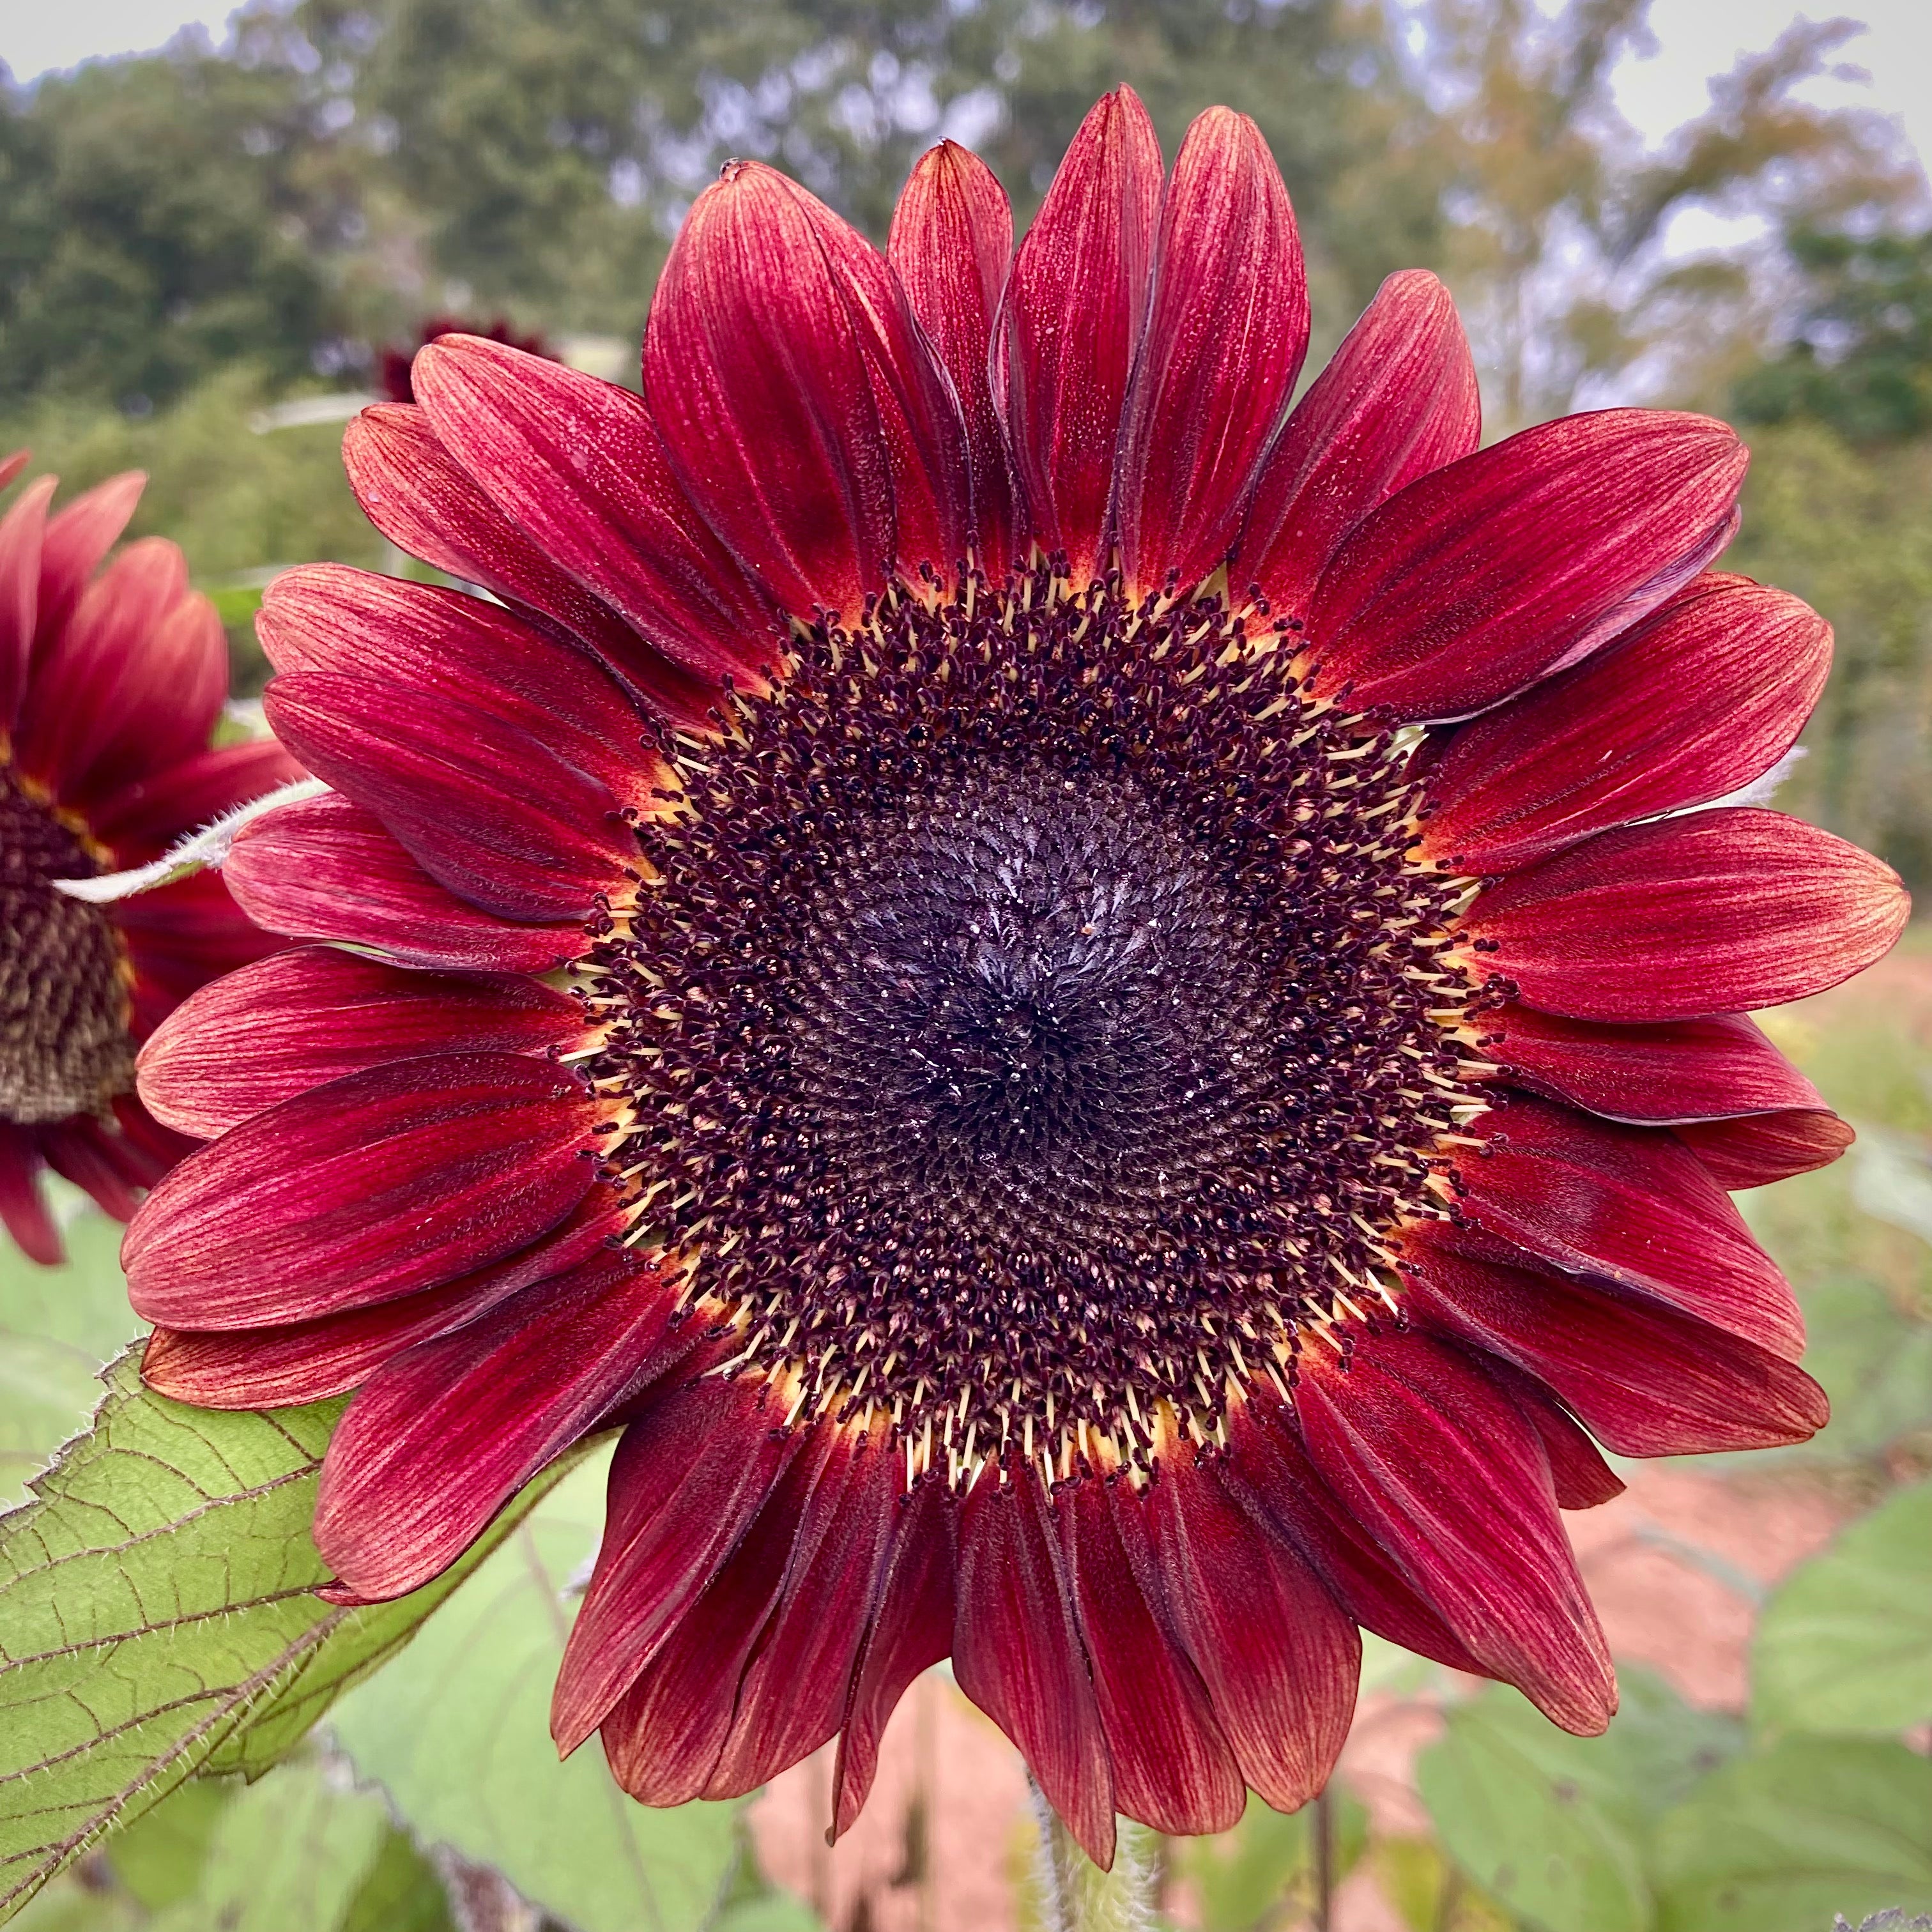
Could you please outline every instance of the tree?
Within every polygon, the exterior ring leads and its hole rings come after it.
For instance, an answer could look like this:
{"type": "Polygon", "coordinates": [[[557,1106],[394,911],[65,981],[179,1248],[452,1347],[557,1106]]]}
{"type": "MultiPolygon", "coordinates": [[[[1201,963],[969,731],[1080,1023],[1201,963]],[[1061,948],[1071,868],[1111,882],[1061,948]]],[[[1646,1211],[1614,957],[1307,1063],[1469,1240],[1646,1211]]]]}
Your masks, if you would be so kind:
{"type": "Polygon", "coordinates": [[[1857,235],[1807,225],[1797,227],[1786,238],[1786,250],[1802,280],[1802,306],[1791,339],[1784,350],[1740,379],[1736,390],[1736,412],[1746,422],[1772,424],[1807,417],[1828,424],[1856,442],[1894,442],[1932,432],[1932,231],[1857,235]]]}
{"type": "Polygon", "coordinates": [[[1775,231],[1796,220],[1897,208],[1919,188],[1918,171],[1888,125],[1868,113],[1815,108],[1796,95],[1799,83],[1825,71],[1855,23],[1802,22],[1711,83],[1712,105],[1649,154],[1616,111],[1610,80],[1619,60],[1644,48],[1648,0],[1577,0],[1552,19],[1528,0],[1436,0],[1424,16],[1427,64],[1442,125],[1436,143],[1452,215],[1451,272],[1475,334],[1490,414],[1499,427],[1514,428],[1638,386],[1654,395],[1683,395],[1727,386],[1738,347],[1746,353],[1772,322],[1784,280],[1775,231]],[[1690,208],[1766,218],[1773,238],[1737,251],[1688,256],[1671,244],[1674,219],[1690,208]]]}
{"type": "Polygon", "coordinates": [[[772,159],[883,240],[896,191],[920,149],[947,133],[981,146],[1004,175],[1024,219],[1082,116],[1100,93],[1125,79],[1144,94],[1171,153],[1191,116],[1218,100],[1252,112],[1275,146],[1307,230],[1331,333],[1352,320],[1389,269],[1440,253],[1437,187],[1422,157],[1427,117],[1400,78],[1380,10],[1322,0],[748,0],[724,12],[699,0],[304,0],[293,16],[403,200],[415,210],[421,274],[453,280],[477,304],[511,307],[550,328],[636,331],[662,256],[688,202],[730,154],[772,159]]]}
{"type": "Polygon", "coordinates": [[[332,239],[304,168],[320,130],[310,125],[297,72],[282,63],[222,59],[191,38],[152,58],[92,64],[26,91],[0,77],[0,398],[42,392],[96,396],[140,411],[170,399],[207,371],[243,358],[259,360],[284,379],[301,374],[341,321],[316,248],[332,239]]]}

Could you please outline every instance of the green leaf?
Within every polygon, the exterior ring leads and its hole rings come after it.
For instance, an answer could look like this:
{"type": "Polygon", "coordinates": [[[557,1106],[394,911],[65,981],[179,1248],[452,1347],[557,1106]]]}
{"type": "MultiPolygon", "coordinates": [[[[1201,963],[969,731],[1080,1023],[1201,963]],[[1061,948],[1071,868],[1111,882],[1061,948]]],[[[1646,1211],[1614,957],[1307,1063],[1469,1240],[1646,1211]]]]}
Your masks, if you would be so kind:
{"type": "Polygon", "coordinates": [[[614,1784],[595,1742],[559,1764],[547,1726],[550,1690],[574,1609],[566,1586],[595,1545],[602,1516],[603,1458],[568,1477],[379,1681],[345,1697],[332,1720],[337,1736],[362,1775],[381,1781],[418,1838],[498,1869],[525,1898],[584,1932],[678,1932],[702,1924],[721,1903],[738,1857],[739,1805],[694,1804],[666,1812],[635,1804],[614,1784]]]}
{"type": "Polygon", "coordinates": [[[745,1900],[730,1907],[716,1921],[712,1932],[823,1932],[822,1921],[806,1904],[789,1894],[770,1892],[760,1897],[745,1900]]]}
{"type": "Polygon", "coordinates": [[[1823,1386],[1832,1405],[1832,1420],[1814,1442],[1790,1453],[1806,1458],[1822,1450],[1840,1456],[1868,1456],[1932,1419],[1932,1323],[1903,1313],[1883,1284],[1863,1275],[1836,1272],[1806,1281],[1802,1300],[1811,1340],[1804,1366],[1823,1386]]]}
{"type": "Polygon", "coordinates": [[[380,1798],[352,1789],[340,1768],[312,1756],[288,1763],[239,1794],[223,1811],[217,1824],[198,1892],[154,1918],[154,1932],[340,1932],[352,1905],[376,1866],[391,1827],[380,1798]]]}
{"type": "MultiPolygon", "coordinates": [[[[1585,1766],[1600,1802],[1633,1822],[1653,1819],[1684,1798],[1705,1777],[1742,1754],[1748,1744],[1744,1727],[1735,1717],[1691,1707],[1658,1672],[1626,1664],[1618,1667],[1619,1707],[1608,1731],[1598,1738],[1571,1738],[1543,1723],[1543,1732],[1575,1760],[1570,1768],[1585,1766]]],[[[1509,1693],[1491,1694],[1508,1700],[1509,1693]]]]}
{"type": "Polygon", "coordinates": [[[392,1827],[340,1924],[340,1932],[454,1932],[448,1895],[440,1875],[423,1856],[408,1833],[392,1827]]]}
{"type": "Polygon", "coordinates": [[[231,1783],[190,1780],[114,1838],[110,1863],[122,1885],[145,1909],[158,1911],[193,1894],[197,1888],[221,1814],[240,1788],[231,1783]]]}
{"type": "MultiPolygon", "coordinates": [[[[1208,1838],[1174,1841],[1177,1868],[1190,1880],[1198,1897],[1203,1932],[1250,1932],[1250,1928],[1274,1923],[1290,1899],[1304,1907],[1312,1897],[1314,1805],[1288,1815],[1276,1812],[1251,1795],[1242,1817],[1232,1831],[1208,1838]]],[[[1366,1815],[1362,1807],[1346,1793],[1338,1793],[1334,1808],[1334,1877],[1338,1882],[1361,1856],[1366,1840],[1366,1815]]]]}
{"type": "Polygon", "coordinates": [[[1433,1840],[1386,1836],[1378,1839],[1371,1855],[1372,1868],[1381,1889],[1410,1932],[1512,1932],[1514,1922],[1506,1912],[1477,1888],[1462,1870],[1447,1860],[1433,1840]]]}
{"type": "Polygon", "coordinates": [[[1752,1677],[1754,1718],[1767,1729],[1888,1735],[1932,1718],[1932,1480],[1904,1490],[1844,1532],[1830,1549],[1800,1568],[1780,1586],[1762,1613],[1755,1639],[1752,1677]]]}
{"type": "Polygon", "coordinates": [[[1932,1906],[1932,1763],[1894,1743],[1792,1736],[1762,1754],[1741,1760],[1714,1774],[1660,1824],[1653,1870],[1659,1899],[1658,1932],[1820,1932],[1840,1912],[1853,1924],[1888,1906],[1919,1911],[1932,1906]]]}
{"type": "Polygon", "coordinates": [[[100,1398],[99,1370],[140,1325],[128,1304],[118,1257],[122,1228],[98,1212],[85,1212],[63,1231],[70,1259],[52,1269],[27,1261],[8,1240],[0,1238],[0,1508],[25,1498],[28,1479],[46,1465],[61,1443],[84,1426],[100,1398]]]}
{"type": "Polygon", "coordinates": [[[1418,1768],[1420,1792],[1446,1850],[1486,1892],[1542,1932],[1648,1932],[1651,1912],[1642,1867],[1642,1818],[1625,1784],[1624,1760],[1604,1748],[1609,1741],[1576,1739],[1558,1730],[1516,1694],[1498,1688],[1447,1712],[1445,1737],[1422,1754],[1418,1768]]]}
{"type": "Polygon", "coordinates": [[[542,1478],[500,1519],[490,1538],[442,1579],[397,1603],[352,1611],[327,1604],[312,1592],[327,1575],[308,1536],[320,1458],[340,1402],[258,1414],[190,1408],[146,1391],[131,1354],[110,1366],[97,1421],[35,1484],[36,1499],[0,1519],[0,1918],[116,1824],[131,1822],[195,1772],[240,1769],[256,1775],[295,1742],[340,1690],[399,1648],[560,1471],[542,1478]]]}

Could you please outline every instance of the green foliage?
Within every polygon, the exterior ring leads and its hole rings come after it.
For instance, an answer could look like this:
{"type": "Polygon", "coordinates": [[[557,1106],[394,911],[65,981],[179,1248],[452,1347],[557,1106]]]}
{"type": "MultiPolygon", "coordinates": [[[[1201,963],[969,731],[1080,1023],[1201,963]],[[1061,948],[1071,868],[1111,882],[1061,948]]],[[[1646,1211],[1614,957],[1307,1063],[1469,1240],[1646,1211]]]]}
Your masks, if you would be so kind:
{"type": "Polygon", "coordinates": [[[738,1805],[698,1804],[665,1812],[635,1804],[613,1782],[595,1742],[560,1766],[548,1733],[549,1698],[573,1608],[566,1586],[594,1546],[602,1514],[602,1458],[578,1470],[522,1525],[382,1677],[344,1699],[333,1715],[334,1732],[362,1775],[380,1781],[420,1837],[500,1870],[519,1891],[584,1932],[675,1932],[700,1925],[722,1899],[740,1858],[738,1805]]]}
{"type": "Polygon", "coordinates": [[[1736,412],[1747,423],[1778,423],[1805,417],[1822,422],[1855,442],[1896,441],[1932,431],[1932,232],[1860,235],[1800,224],[1786,238],[1786,252],[1808,286],[1794,338],[1782,355],[1741,377],[1734,394],[1736,412]]]}
{"type": "Polygon", "coordinates": [[[294,70],[218,59],[205,49],[185,45],[149,59],[90,64],[70,76],[49,79],[32,92],[0,90],[0,400],[45,390],[86,396],[145,410],[169,400],[213,369],[242,358],[262,360],[284,380],[307,372],[311,351],[334,330],[335,302],[309,248],[297,178],[305,162],[302,106],[294,70]]]}
{"type": "Polygon", "coordinates": [[[449,1900],[440,1876],[422,1855],[407,1832],[391,1827],[340,1923],[340,1932],[454,1932],[449,1900]]]}
{"type": "MultiPolygon", "coordinates": [[[[1932,1126],[1932,1060],[1910,1009],[1896,1000],[1867,1002],[1834,994],[1822,1025],[1805,1008],[1766,1016],[1776,1041],[1855,1123],[1861,1136],[1846,1157],[1826,1168],[1739,1197],[1752,1228],[1795,1284],[1805,1313],[1810,1340],[1804,1362],[1831,1398],[1832,1421],[1810,1444],[1750,1456],[1750,1466],[1764,1468],[1773,1460],[1815,1463],[1858,1462],[1874,1469],[1932,1430],[1932,1226],[1926,1216],[1932,1180],[1922,1150],[1932,1126]]],[[[1922,958],[1920,941],[1908,935],[1906,958],[1922,958]]]]}
{"type": "Polygon", "coordinates": [[[312,1755],[244,1790],[220,1812],[212,1837],[196,1892],[156,1918],[155,1932],[202,1932],[212,1924],[230,1932],[339,1932],[366,1882],[374,1877],[391,1831],[380,1798],[354,1790],[335,1769],[312,1755]]]}
{"type": "Polygon", "coordinates": [[[1446,1849],[1485,1891],[1541,1932],[1648,1932],[1652,1906],[1644,1862],[1648,1829],[1659,1811],[1740,1747],[1736,1725],[1690,1708],[1658,1678],[1638,1671],[1622,1673],[1623,1706],[1608,1733],[1600,1738],[1576,1738],[1557,1730],[1516,1694],[1498,1688],[1448,1712],[1445,1737],[1424,1754],[1418,1768],[1420,1790],[1446,1849]]]}
{"type": "Polygon", "coordinates": [[[1917,1911],[1932,1905],[1932,1762],[1894,1743],[1792,1736],[1762,1754],[1741,1759],[1718,1772],[1659,1825],[1656,1852],[1658,1932],[1817,1932],[1840,1912],[1852,1922],[1891,1906],[1917,1911]]]}
{"type": "MultiPolygon", "coordinates": [[[[260,1772],[295,1744],[342,1689],[395,1652],[487,1552],[490,1538],[445,1576],[397,1603],[358,1610],[330,1606],[312,1593],[326,1574],[308,1536],[320,1456],[340,1402],[256,1414],[191,1409],[144,1390],[131,1354],[107,1371],[108,1393],[91,1432],[74,1442],[34,1486],[34,1499],[0,1521],[0,1910],[29,1894],[118,1822],[130,1822],[197,1772],[260,1772]]],[[[518,1518],[514,1508],[495,1527],[500,1539],[518,1518]]]]}
{"type": "Polygon", "coordinates": [[[1723,564],[1791,590],[1818,609],[1834,626],[1837,646],[1834,676],[1802,741],[1809,753],[1779,797],[1778,804],[1881,854],[1922,893],[1932,879],[1932,719],[1923,698],[1932,676],[1932,444],[1860,452],[1822,424],[1798,423],[1755,434],[1740,536],[1723,564]]]}
{"type": "Polygon", "coordinates": [[[1759,1724],[1770,1729],[1889,1735],[1932,1718],[1932,1483],[1922,1483],[1898,1492],[1877,1510],[1850,1526],[1826,1552],[1803,1566],[1780,1586],[1764,1610],[1756,1634],[1753,1673],[1754,1715],[1759,1724]]]}
{"type": "Polygon", "coordinates": [[[1372,1865],[1381,1888],[1410,1932],[1510,1932],[1514,1922],[1507,1912],[1474,1886],[1431,1839],[1391,1837],[1382,1839],[1372,1852],[1372,1865]]]}
{"type": "Polygon", "coordinates": [[[120,1885],[147,1911],[160,1911],[194,1896],[208,1860],[218,1824],[240,1786],[229,1780],[190,1779],[114,1837],[107,1863],[120,1885]]]}
{"type": "MultiPolygon", "coordinates": [[[[1190,1882],[1200,1901],[1202,1932],[1260,1932],[1292,1920],[1312,1900],[1315,1881],[1314,1807],[1312,1804],[1292,1814],[1282,1814],[1251,1796],[1242,1819],[1234,1831],[1212,1838],[1175,1842],[1175,1868],[1190,1882]]],[[[1360,1861],[1366,1843],[1366,1814],[1352,1798],[1338,1792],[1334,1803],[1333,1876],[1337,1882],[1360,1861]]]]}
{"type": "Polygon", "coordinates": [[[88,1211],[79,1216],[64,1232],[69,1258],[64,1266],[46,1269],[26,1260],[10,1242],[0,1242],[0,1507],[23,1497],[27,1478],[44,1466],[56,1445],[82,1427],[100,1399],[99,1369],[122,1347],[138,1323],[128,1306],[118,1257],[122,1228],[101,1214],[88,1211]]]}

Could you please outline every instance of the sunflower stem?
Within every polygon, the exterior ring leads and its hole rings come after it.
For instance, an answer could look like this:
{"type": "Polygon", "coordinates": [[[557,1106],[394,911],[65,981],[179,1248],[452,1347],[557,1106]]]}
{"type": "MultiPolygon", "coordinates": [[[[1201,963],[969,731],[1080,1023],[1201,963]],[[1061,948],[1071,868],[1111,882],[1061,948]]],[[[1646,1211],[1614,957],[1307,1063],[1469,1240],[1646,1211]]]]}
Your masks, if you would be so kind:
{"type": "Polygon", "coordinates": [[[1039,1922],[1042,1932],[1154,1932],[1156,1863],[1152,1855],[1152,1833],[1126,1819],[1118,1820],[1116,1852],[1112,1870],[1102,1871],[1088,1858],[1030,1776],[1028,1786],[1040,1834],[1036,1869],[1039,1922]]]}
{"type": "Polygon", "coordinates": [[[1312,1824],[1313,1842],[1314,1888],[1313,1932],[1330,1932],[1334,1880],[1334,1829],[1332,1786],[1325,1785],[1313,1802],[1312,1824]]]}

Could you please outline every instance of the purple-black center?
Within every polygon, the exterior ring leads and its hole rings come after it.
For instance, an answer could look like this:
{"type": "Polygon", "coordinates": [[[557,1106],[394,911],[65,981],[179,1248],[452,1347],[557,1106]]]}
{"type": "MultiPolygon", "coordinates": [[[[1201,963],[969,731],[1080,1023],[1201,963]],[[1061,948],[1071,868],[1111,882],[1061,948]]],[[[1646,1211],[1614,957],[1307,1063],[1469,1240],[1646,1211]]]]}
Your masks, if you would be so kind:
{"type": "Polygon", "coordinates": [[[1127,602],[1112,584],[1077,592],[1044,566],[1000,594],[976,578],[953,599],[887,596],[854,632],[821,625],[766,693],[729,694],[712,734],[665,735],[676,794],[638,828],[643,884],[597,934],[581,988],[604,1040],[590,1072],[630,1100],[606,1168],[632,1206],[637,1244],[682,1271],[692,1299],[734,1331],[738,1371],[773,1376],[790,1412],[866,1417],[956,1480],[1012,1447],[1063,1474],[1078,1456],[1139,1463],[1167,1429],[1212,1436],[1234,1388],[1262,1374],[1292,1384],[1298,1354],[1396,1307],[1387,1233],[1404,1218],[1436,1212],[1424,1190],[1440,1139],[1477,1109],[1464,1043],[1478,993],[1444,955],[1469,886],[1416,861],[1413,740],[1312,698],[1276,635],[1254,638],[1218,596],[1127,602]]]}
{"type": "Polygon", "coordinates": [[[0,1119],[29,1126],[104,1112],[113,1098],[134,1088],[134,1048],[129,1032],[124,949],[105,911],[53,890],[52,880],[92,876],[99,870],[82,839],[26,788],[9,766],[0,761],[0,1119]]]}

